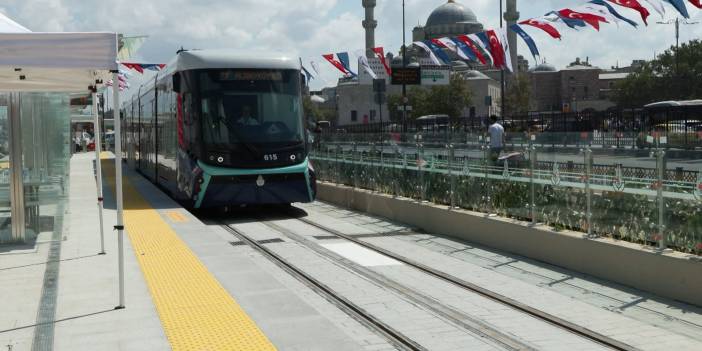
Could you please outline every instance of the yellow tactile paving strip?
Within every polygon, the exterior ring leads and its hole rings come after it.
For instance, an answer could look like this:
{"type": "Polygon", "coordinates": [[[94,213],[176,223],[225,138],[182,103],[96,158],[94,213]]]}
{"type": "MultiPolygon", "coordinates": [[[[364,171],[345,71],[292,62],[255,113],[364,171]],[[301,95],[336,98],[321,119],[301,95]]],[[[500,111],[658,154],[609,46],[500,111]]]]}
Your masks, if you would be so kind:
{"type": "MultiPolygon", "coordinates": [[[[274,346],[225,289],[220,284],[174,231],[136,190],[125,176],[123,185],[124,197],[124,212],[125,226],[154,302],[166,334],[173,350],[206,350],[210,351],[231,350],[275,350],[274,346]]],[[[114,190],[114,161],[106,158],[102,154],[105,179],[114,190]]]]}

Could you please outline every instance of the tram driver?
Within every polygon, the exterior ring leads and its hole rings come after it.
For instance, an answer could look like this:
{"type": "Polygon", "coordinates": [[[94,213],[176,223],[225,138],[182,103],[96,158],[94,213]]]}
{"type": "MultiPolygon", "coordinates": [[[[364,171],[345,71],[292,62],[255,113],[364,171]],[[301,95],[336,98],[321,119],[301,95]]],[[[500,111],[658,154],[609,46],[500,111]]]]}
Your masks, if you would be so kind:
{"type": "Polygon", "coordinates": [[[260,124],[258,120],[254,117],[251,114],[251,107],[246,105],[242,107],[241,117],[235,122],[246,126],[257,126],[260,124]]]}

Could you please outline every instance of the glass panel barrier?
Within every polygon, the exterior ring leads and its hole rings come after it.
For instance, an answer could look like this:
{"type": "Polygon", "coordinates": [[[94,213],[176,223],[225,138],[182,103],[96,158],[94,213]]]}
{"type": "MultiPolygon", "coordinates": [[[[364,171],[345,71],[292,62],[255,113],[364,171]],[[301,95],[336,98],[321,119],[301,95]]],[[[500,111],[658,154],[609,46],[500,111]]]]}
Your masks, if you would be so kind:
{"type": "Polygon", "coordinates": [[[30,241],[42,233],[49,235],[61,232],[61,225],[65,210],[68,191],[68,180],[70,156],[70,121],[69,96],[65,94],[22,93],[21,115],[22,121],[22,133],[23,165],[26,229],[26,240],[30,241]]]}
{"type": "Polygon", "coordinates": [[[5,94],[0,94],[0,244],[12,241],[12,225],[10,197],[10,185],[9,142],[8,104],[8,96],[5,94]]]}

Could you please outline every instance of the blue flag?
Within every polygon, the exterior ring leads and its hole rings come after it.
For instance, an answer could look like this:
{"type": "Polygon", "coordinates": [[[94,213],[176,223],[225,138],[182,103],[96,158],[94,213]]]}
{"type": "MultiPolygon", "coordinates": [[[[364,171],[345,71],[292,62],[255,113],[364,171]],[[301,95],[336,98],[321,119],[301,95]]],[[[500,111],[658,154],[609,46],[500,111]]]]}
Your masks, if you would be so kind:
{"type": "Polygon", "coordinates": [[[555,11],[552,11],[548,13],[544,16],[554,15],[556,16],[562,21],[569,27],[575,29],[577,29],[577,27],[587,27],[587,23],[583,20],[566,17],[555,11]]]}
{"type": "Polygon", "coordinates": [[[671,4],[686,18],[690,18],[690,16],[687,10],[685,3],[681,0],[666,0],[667,2],[671,4]]]}
{"type": "Polygon", "coordinates": [[[438,46],[430,40],[427,40],[423,41],[425,45],[427,45],[434,54],[437,57],[446,64],[450,64],[451,60],[449,56],[443,51],[443,49],[438,46]]]}
{"type": "Polygon", "coordinates": [[[610,13],[615,17],[619,19],[628,23],[634,27],[638,27],[638,24],[634,21],[625,17],[616,11],[616,9],[607,2],[604,0],[593,0],[589,2],[594,4],[602,6],[607,8],[610,13]]]}
{"type": "Polygon", "coordinates": [[[540,54],[536,45],[536,44],[531,36],[522,29],[520,25],[516,24],[510,25],[510,29],[517,34],[522,38],[529,48],[536,61],[537,57],[541,55],[540,54]]]}
{"type": "Polygon", "coordinates": [[[352,71],[350,65],[350,58],[348,52],[341,52],[343,53],[338,53],[336,54],[344,68],[353,76],[357,76],[357,74],[352,71]]]}
{"type": "Polygon", "coordinates": [[[460,40],[456,38],[449,38],[456,44],[457,50],[459,50],[463,53],[465,57],[466,57],[472,61],[476,62],[480,62],[479,61],[477,57],[472,50],[465,43],[460,40]]]}
{"type": "Polygon", "coordinates": [[[478,32],[480,33],[476,33],[476,35],[482,42],[484,47],[489,51],[490,47],[491,47],[489,39],[486,33],[484,32],[478,32]]]}
{"type": "Polygon", "coordinates": [[[314,80],[314,76],[306,69],[302,63],[302,59],[300,57],[300,63],[301,69],[304,74],[306,78],[307,83],[308,85],[313,78],[314,80]]]}

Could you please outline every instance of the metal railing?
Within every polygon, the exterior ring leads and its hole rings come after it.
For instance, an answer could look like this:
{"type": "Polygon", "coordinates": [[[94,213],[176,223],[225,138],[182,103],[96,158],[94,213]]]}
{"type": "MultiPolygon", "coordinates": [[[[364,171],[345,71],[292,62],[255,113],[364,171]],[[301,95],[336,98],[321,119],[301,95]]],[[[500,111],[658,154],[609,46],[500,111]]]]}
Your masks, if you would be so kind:
{"type": "Polygon", "coordinates": [[[388,139],[384,134],[358,134],[358,139],[349,136],[343,140],[325,140],[313,151],[312,156],[318,179],[421,201],[428,201],[449,206],[547,224],[556,228],[580,231],[590,236],[606,236],[661,248],[669,247],[680,251],[700,254],[702,247],[702,152],[689,159],[672,159],[661,147],[643,155],[611,154],[586,145],[574,150],[567,148],[556,149],[540,147],[532,140],[496,155],[487,145],[485,140],[439,144],[431,140],[428,144],[423,133],[388,139]]]}

